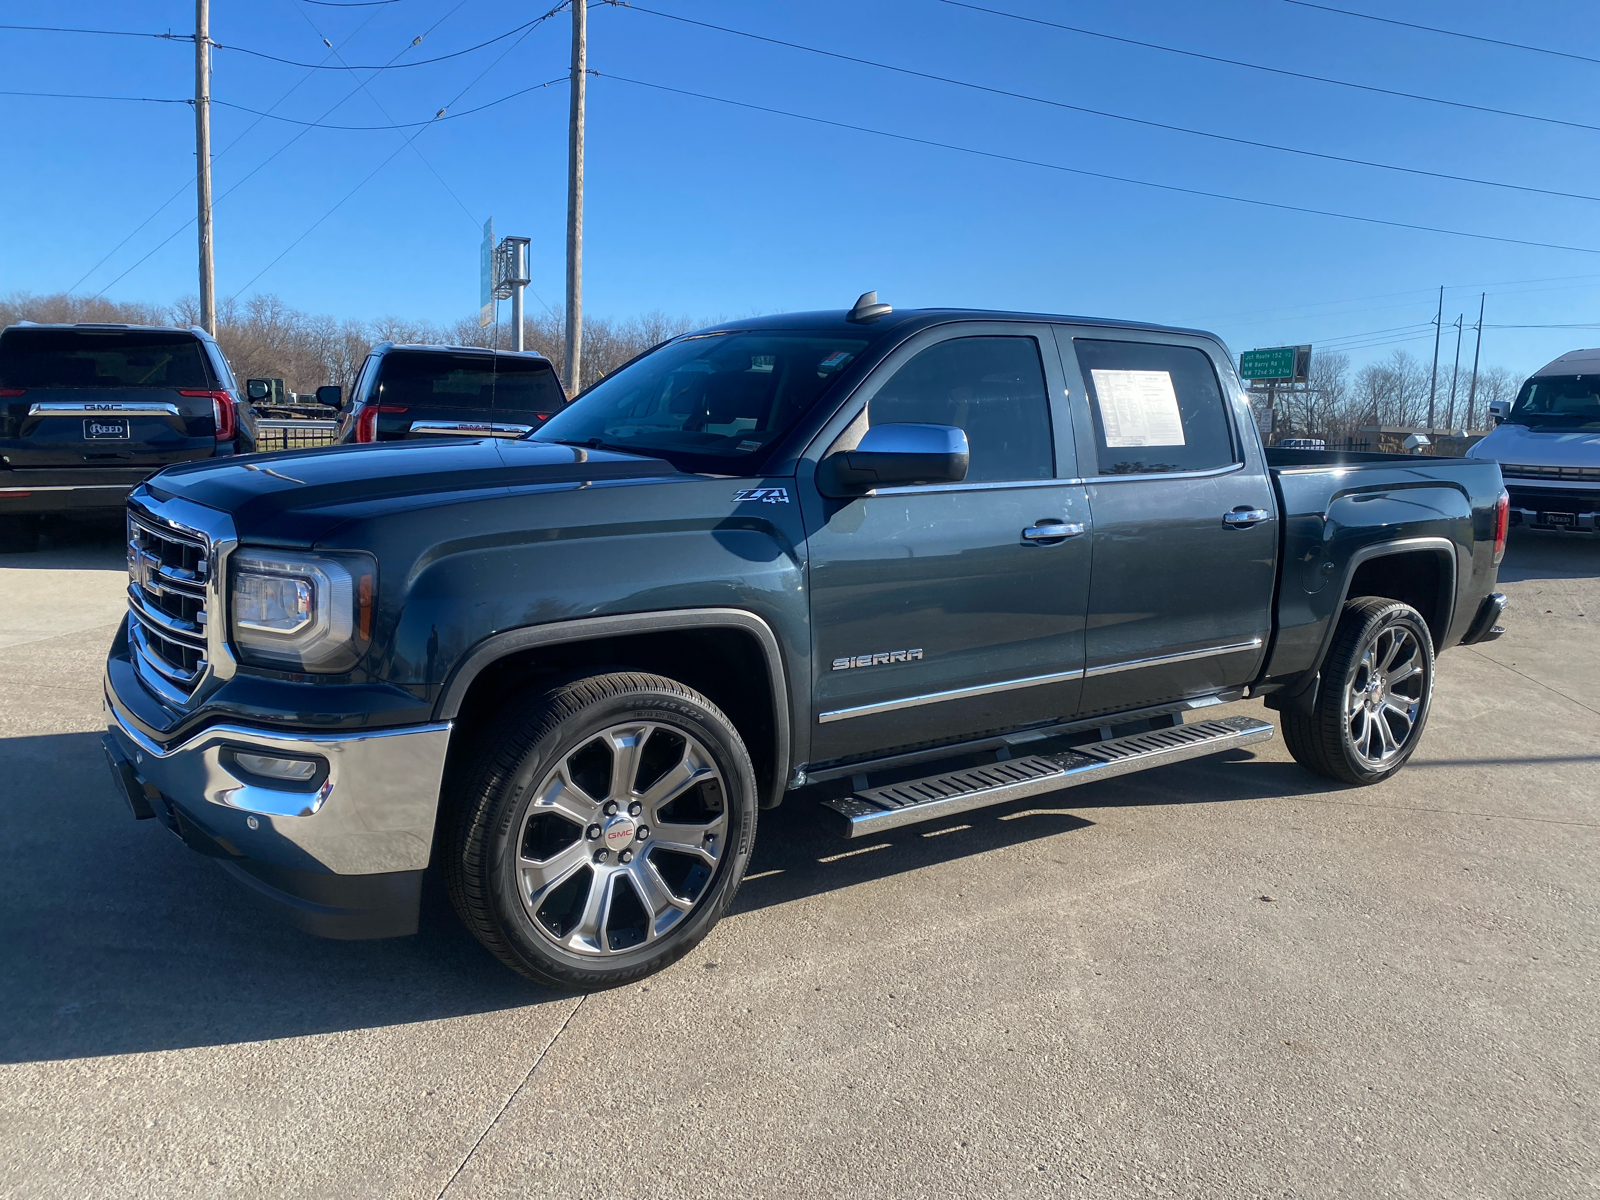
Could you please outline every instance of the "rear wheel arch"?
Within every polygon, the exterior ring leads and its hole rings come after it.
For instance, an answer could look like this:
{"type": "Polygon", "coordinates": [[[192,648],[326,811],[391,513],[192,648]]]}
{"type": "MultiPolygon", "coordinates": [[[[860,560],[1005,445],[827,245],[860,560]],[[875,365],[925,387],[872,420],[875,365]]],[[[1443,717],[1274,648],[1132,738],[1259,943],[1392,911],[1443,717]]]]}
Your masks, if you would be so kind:
{"type": "Polygon", "coordinates": [[[581,619],[506,631],[486,638],[464,655],[447,678],[435,708],[435,720],[457,722],[452,750],[466,743],[510,697],[547,684],[552,678],[587,671],[643,671],[673,679],[705,695],[731,718],[749,750],[761,789],[762,807],[776,807],[783,795],[792,766],[792,724],[788,670],[777,637],[764,619],[743,609],[693,609],[581,619]]]}
{"type": "Polygon", "coordinates": [[[1374,596],[1400,601],[1417,610],[1427,624],[1437,651],[1445,648],[1455,613],[1458,573],[1457,546],[1445,537],[1412,537],[1360,547],[1350,558],[1344,581],[1318,656],[1318,666],[1326,656],[1345,604],[1357,598],[1374,596]]]}

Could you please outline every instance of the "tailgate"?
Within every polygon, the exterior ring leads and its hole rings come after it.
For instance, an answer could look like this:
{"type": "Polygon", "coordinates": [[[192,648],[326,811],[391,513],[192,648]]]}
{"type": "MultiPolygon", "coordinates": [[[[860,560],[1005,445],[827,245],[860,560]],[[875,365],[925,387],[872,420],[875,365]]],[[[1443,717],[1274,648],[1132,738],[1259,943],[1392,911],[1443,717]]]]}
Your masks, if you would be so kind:
{"type": "Polygon", "coordinates": [[[0,457],[6,466],[24,469],[100,466],[158,467],[210,457],[214,448],[215,419],[210,394],[184,395],[182,391],[164,388],[108,389],[17,388],[0,400],[0,457]]]}

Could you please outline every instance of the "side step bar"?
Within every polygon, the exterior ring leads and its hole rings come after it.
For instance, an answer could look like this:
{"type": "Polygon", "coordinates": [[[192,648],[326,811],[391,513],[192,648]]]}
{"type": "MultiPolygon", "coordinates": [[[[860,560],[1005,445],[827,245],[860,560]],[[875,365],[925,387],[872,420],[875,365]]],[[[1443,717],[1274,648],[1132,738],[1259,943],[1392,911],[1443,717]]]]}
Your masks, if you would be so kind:
{"type": "Polygon", "coordinates": [[[1025,757],[858,792],[851,796],[823,802],[824,816],[835,831],[853,838],[1112,777],[1119,776],[1269,740],[1274,735],[1271,724],[1260,719],[1236,716],[1170,728],[1080,746],[1070,751],[1025,757]]]}

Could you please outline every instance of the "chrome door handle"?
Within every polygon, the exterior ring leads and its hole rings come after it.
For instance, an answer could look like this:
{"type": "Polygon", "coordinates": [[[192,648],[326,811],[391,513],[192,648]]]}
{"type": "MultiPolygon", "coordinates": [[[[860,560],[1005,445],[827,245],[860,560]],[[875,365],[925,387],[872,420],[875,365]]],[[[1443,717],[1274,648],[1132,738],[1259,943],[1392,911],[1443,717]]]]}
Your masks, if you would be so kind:
{"type": "Polygon", "coordinates": [[[1080,523],[1041,523],[1022,530],[1022,537],[1027,540],[1038,542],[1058,542],[1082,535],[1085,531],[1085,526],[1080,523]]]}
{"type": "Polygon", "coordinates": [[[1222,519],[1225,526],[1236,528],[1247,528],[1270,519],[1272,514],[1267,510],[1256,508],[1237,508],[1232,511],[1224,514],[1222,519]]]}

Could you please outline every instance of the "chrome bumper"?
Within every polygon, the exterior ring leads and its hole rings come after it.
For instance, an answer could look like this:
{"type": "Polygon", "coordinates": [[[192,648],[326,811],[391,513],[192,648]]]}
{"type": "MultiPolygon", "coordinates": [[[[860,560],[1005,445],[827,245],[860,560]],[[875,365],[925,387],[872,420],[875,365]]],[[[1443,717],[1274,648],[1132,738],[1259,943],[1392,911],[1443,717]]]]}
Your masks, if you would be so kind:
{"type": "Polygon", "coordinates": [[[181,809],[239,857],[296,870],[356,875],[422,870],[428,865],[450,732],[449,723],[342,734],[286,734],[232,725],[212,726],[165,750],[130,724],[107,688],[108,732],[147,790],[181,809]],[[311,791],[273,787],[230,770],[231,751],[319,758],[327,763],[326,777],[311,791]]]}

